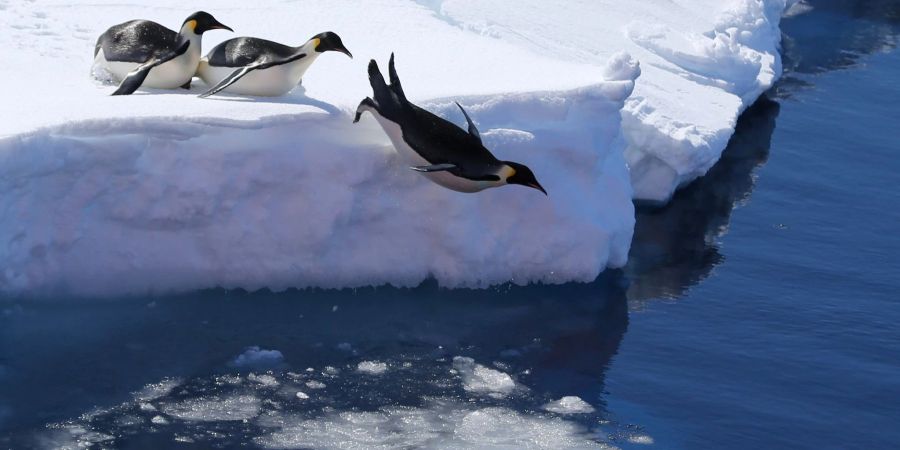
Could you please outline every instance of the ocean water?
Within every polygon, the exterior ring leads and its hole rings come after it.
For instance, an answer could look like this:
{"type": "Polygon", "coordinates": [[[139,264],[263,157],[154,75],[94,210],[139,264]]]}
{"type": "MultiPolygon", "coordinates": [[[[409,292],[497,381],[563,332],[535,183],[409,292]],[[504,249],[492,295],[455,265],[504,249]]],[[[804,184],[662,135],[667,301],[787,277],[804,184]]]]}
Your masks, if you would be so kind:
{"type": "Polygon", "coordinates": [[[640,208],[630,264],[623,270],[606,272],[595,283],[449,291],[429,283],[414,289],[266,292],[211,291],[177,297],[100,301],[0,300],[0,448],[475,448],[491,446],[509,448],[897,448],[900,443],[900,227],[900,106],[900,1],[812,1],[813,11],[784,20],[786,78],[742,116],[725,156],[708,175],[680,192],[668,208],[640,208]]]}

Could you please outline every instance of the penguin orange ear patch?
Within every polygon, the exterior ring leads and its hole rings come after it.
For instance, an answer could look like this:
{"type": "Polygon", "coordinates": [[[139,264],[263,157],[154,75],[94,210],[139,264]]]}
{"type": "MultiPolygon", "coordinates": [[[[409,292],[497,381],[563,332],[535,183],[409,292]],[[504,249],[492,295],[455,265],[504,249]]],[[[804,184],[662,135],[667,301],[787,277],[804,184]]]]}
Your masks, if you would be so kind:
{"type": "Polygon", "coordinates": [[[195,31],[198,24],[197,20],[190,20],[187,24],[189,28],[193,31],[195,31]]]}

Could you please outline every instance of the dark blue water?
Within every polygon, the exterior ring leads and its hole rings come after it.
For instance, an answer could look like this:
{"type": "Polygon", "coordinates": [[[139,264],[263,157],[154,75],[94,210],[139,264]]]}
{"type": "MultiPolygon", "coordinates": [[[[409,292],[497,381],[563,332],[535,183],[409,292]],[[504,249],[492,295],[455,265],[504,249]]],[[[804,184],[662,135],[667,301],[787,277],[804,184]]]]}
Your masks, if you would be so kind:
{"type": "Polygon", "coordinates": [[[375,446],[400,447],[472,447],[506,443],[510,449],[538,443],[554,448],[602,443],[630,448],[766,448],[897,448],[900,443],[900,216],[900,52],[894,50],[900,33],[900,1],[817,1],[813,12],[784,21],[787,74],[781,83],[743,115],[723,160],[705,177],[678,194],[668,208],[639,210],[631,262],[625,270],[607,272],[592,284],[453,291],[427,284],[415,289],[251,293],[215,291],[176,298],[105,301],[2,301],[0,313],[0,447],[186,448],[375,446]],[[577,395],[596,410],[585,414],[558,414],[544,410],[547,401],[577,395]],[[385,363],[384,374],[359,372],[363,361],[385,363]],[[257,360],[238,359],[251,345],[281,353],[248,353],[257,360]],[[485,378],[472,380],[472,363],[485,378]],[[508,373],[516,387],[507,389],[503,376],[508,373]],[[298,389],[310,398],[296,399],[298,389]]]}

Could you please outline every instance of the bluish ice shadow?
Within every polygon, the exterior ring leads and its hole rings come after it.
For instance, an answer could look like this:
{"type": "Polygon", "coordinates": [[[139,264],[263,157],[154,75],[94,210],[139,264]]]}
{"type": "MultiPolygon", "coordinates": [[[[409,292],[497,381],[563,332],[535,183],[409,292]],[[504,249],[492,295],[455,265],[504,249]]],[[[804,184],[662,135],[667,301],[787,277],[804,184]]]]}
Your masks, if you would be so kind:
{"type": "Polygon", "coordinates": [[[671,202],[663,207],[637,206],[635,232],[626,272],[631,282],[628,292],[629,301],[635,306],[652,299],[677,299],[691,287],[705,279],[724,258],[719,251],[719,240],[727,231],[732,211],[751,195],[754,185],[754,171],[766,162],[780,107],[778,103],[764,96],[742,114],[737,123],[735,132],[720,160],[707,174],[676,193],[671,202]]]}
{"type": "Polygon", "coordinates": [[[897,46],[900,36],[900,2],[893,0],[807,0],[807,4],[812,8],[809,12],[783,19],[781,23],[782,35],[782,54],[784,75],[771,94],[776,98],[789,98],[799,89],[812,87],[815,74],[849,68],[859,64],[862,57],[876,52],[889,51],[897,46]]]}
{"type": "Polygon", "coordinates": [[[287,94],[276,97],[262,97],[233,94],[225,92],[221,92],[201,100],[211,101],[242,102],[299,105],[303,105],[312,106],[320,109],[331,115],[336,115],[341,113],[341,109],[330,103],[307,96],[305,88],[301,84],[287,94]]]}

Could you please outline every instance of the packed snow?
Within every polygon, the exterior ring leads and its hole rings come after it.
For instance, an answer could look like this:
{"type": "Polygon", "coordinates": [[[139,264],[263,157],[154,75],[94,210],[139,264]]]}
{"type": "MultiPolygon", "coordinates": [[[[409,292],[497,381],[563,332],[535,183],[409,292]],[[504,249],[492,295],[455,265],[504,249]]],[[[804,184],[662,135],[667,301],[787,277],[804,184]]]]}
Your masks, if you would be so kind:
{"type": "MultiPolygon", "coordinates": [[[[229,288],[349,287],[387,284],[410,287],[431,276],[446,287],[482,287],[500,283],[591,281],[604,269],[625,264],[634,224],[632,197],[665,202],[674,189],[705,173],[723,150],[737,117],[780,73],[778,20],[790,0],[584,1],[559,8],[548,2],[409,1],[333,2],[325,9],[310,1],[272,1],[264,7],[231,0],[218,2],[208,11],[241,34],[297,45],[320,31],[336,31],[356,58],[326,53],[309,69],[301,87],[284,98],[264,99],[229,96],[196,99],[205,87],[198,79],[192,91],[141,91],[129,97],[109,97],[115,87],[90,77],[94,40],[108,25],[143,17],[176,29],[193,9],[173,0],[124,3],[105,0],[82,4],[59,0],[37,2],[8,0],[0,8],[0,42],[12,47],[1,67],[0,180],[0,292],[7,294],[99,296],[171,293],[218,286],[229,288]],[[514,185],[468,196],[444,190],[406,168],[372,118],[351,125],[352,110],[370,91],[364,68],[371,57],[385,65],[391,51],[410,99],[454,122],[463,123],[453,100],[465,105],[497,157],[530,165],[551,196],[514,185]]],[[[235,35],[213,30],[204,36],[204,49],[235,35]]]]}

